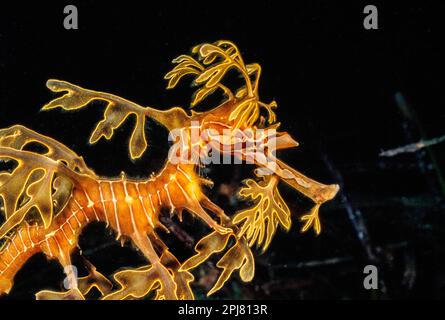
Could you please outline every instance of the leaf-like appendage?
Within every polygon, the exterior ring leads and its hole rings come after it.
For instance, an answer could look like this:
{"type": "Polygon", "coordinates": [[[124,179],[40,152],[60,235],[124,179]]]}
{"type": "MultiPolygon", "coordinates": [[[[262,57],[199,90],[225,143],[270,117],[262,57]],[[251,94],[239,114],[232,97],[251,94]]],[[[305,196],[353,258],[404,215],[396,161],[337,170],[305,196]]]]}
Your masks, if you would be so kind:
{"type": "MultiPolygon", "coordinates": [[[[222,268],[223,270],[217,281],[207,295],[210,295],[222,288],[225,283],[234,271],[240,269],[240,278],[245,282],[252,281],[254,274],[254,260],[253,255],[248,245],[243,238],[238,238],[235,243],[223,256],[217,263],[217,267],[222,268]]],[[[191,257],[182,264],[181,270],[189,270],[195,268],[208,259],[213,254],[223,251],[226,247],[232,234],[225,234],[223,235],[215,231],[200,240],[195,247],[197,254],[191,257]]]]}
{"type": "Polygon", "coordinates": [[[63,208],[71,194],[73,181],[59,172],[62,165],[72,175],[83,174],[95,177],[94,172],[88,168],[81,157],[62,144],[50,138],[37,133],[25,127],[19,125],[0,130],[0,158],[16,162],[16,166],[11,171],[0,171],[0,196],[3,200],[6,221],[0,228],[0,238],[5,236],[8,232],[21,222],[34,207],[39,214],[46,229],[51,223],[53,216],[63,208]],[[26,149],[40,147],[32,152],[26,149]]]}
{"type": "Polygon", "coordinates": [[[221,234],[215,231],[202,238],[196,245],[194,250],[198,253],[191,257],[182,264],[181,270],[187,270],[194,269],[209,258],[212,254],[220,252],[227,246],[230,236],[230,234],[221,234]]]}
{"type": "Polygon", "coordinates": [[[103,299],[108,300],[137,299],[147,296],[150,292],[155,291],[154,299],[158,300],[171,299],[181,299],[186,300],[195,299],[191,289],[190,284],[194,279],[193,275],[189,272],[185,270],[181,270],[181,265],[174,255],[166,249],[161,256],[160,261],[148,267],[147,266],[135,269],[128,269],[117,272],[114,276],[115,281],[120,285],[120,289],[105,296],[103,299]]]}
{"type": "Polygon", "coordinates": [[[185,300],[190,300],[194,299],[194,296],[190,286],[190,283],[194,281],[194,276],[190,272],[183,270],[180,271],[181,265],[174,255],[167,250],[161,255],[161,263],[167,267],[173,275],[174,280],[176,284],[176,294],[178,299],[185,300]]]}
{"type": "Polygon", "coordinates": [[[100,121],[92,133],[89,142],[93,144],[103,137],[108,140],[113,136],[115,129],[119,128],[128,117],[133,114],[137,117],[136,124],[131,136],[129,144],[129,152],[132,159],[136,159],[142,156],[147,147],[147,143],[145,135],[145,125],[146,109],[125,99],[109,94],[85,89],[64,81],[56,80],[48,80],[47,87],[54,92],[67,92],[62,96],[53,100],[43,107],[42,110],[49,110],[59,107],[68,110],[75,110],[84,107],[94,100],[99,100],[107,102],[103,120],[100,121]]]}
{"type": "MultiPolygon", "coordinates": [[[[234,123],[233,127],[238,129],[242,126],[249,128],[254,126],[260,118],[260,107],[266,108],[267,113],[267,121],[269,125],[277,122],[276,115],[272,109],[277,107],[276,101],[272,101],[270,104],[266,104],[255,99],[248,99],[243,101],[230,113],[229,117],[229,121],[233,121],[234,123]]],[[[247,88],[243,87],[236,92],[236,97],[241,97],[246,94],[246,89],[247,88]]]]}
{"type": "Polygon", "coordinates": [[[246,185],[239,192],[240,197],[245,200],[249,200],[254,201],[254,205],[236,214],[233,219],[233,223],[238,225],[242,224],[238,236],[246,236],[250,246],[256,245],[262,246],[263,252],[268,248],[279,224],[286,230],[289,230],[291,226],[290,211],[284,200],[282,198],[277,188],[278,178],[269,174],[262,179],[259,183],[252,179],[248,179],[245,183],[246,185]]]}
{"type": "MultiPolygon", "coordinates": [[[[30,199],[22,206],[16,203],[15,210],[12,214],[8,213],[8,217],[4,224],[0,228],[0,238],[4,237],[11,229],[23,221],[24,218],[31,208],[35,207],[39,213],[46,229],[50,224],[53,216],[53,212],[51,183],[55,172],[51,170],[37,169],[23,165],[19,165],[15,171],[11,175],[18,171],[17,174],[19,177],[26,176],[25,180],[21,181],[13,178],[8,178],[8,180],[4,185],[0,179],[1,188],[0,195],[3,197],[5,204],[19,198],[22,194],[21,189],[19,193],[9,193],[9,188],[16,192],[18,188],[13,185],[17,184],[21,187],[27,185],[24,192],[25,196],[30,199]],[[30,177],[37,171],[43,171],[43,175],[35,181],[30,177]]],[[[8,206],[8,209],[12,207],[11,205],[5,206],[5,210],[8,206]]]]}
{"type": "Polygon", "coordinates": [[[89,267],[89,274],[86,276],[78,278],[78,289],[84,296],[88,294],[92,288],[96,288],[101,294],[103,296],[111,292],[113,285],[110,280],[108,280],[105,276],[98,272],[94,266],[89,267]]]}
{"type": "Polygon", "coordinates": [[[210,88],[215,87],[221,80],[222,78],[233,64],[234,63],[229,60],[215,65],[208,68],[203,72],[194,80],[195,84],[201,85],[202,83],[205,87],[210,88]]]}
{"type": "Polygon", "coordinates": [[[303,215],[300,219],[301,222],[306,221],[304,226],[302,227],[301,232],[306,232],[312,225],[313,227],[315,232],[318,236],[321,232],[321,225],[319,217],[319,210],[320,204],[316,204],[311,210],[309,214],[303,215]]]}
{"type": "MultiPolygon", "coordinates": [[[[221,88],[229,97],[233,96],[228,88],[224,86],[221,82],[227,72],[233,68],[237,69],[245,76],[245,80],[249,82],[249,89],[251,89],[250,79],[248,78],[249,72],[254,72],[257,68],[255,63],[249,67],[245,66],[238,49],[232,42],[226,41],[218,41],[213,44],[207,43],[199,45],[193,48],[192,53],[197,55],[196,59],[188,55],[181,55],[171,62],[178,64],[170,71],[166,74],[165,79],[169,80],[167,88],[170,89],[176,86],[180,79],[186,75],[195,75],[194,85],[203,86],[195,92],[191,105],[192,108],[210,94],[214,92],[217,87],[221,88]]],[[[246,90],[245,94],[251,93],[246,90]]]]}
{"type": "Polygon", "coordinates": [[[71,194],[72,193],[73,183],[70,179],[59,175],[60,176],[56,176],[53,182],[53,189],[56,189],[55,190],[52,196],[54,211],[56,214],[61,211],[64,207],[67,201],[67,200],[71,194]]]}
{"type": "MultiPolygon", "coordinates": [[[[23,221],[28,212],[34,208],[38,211],[46,229],[50,226],[54,213],[53,183],[60,163],[35,153],[4,147],[0,147],[0,158],[5,158],[16,161],[18,164],[11,173],[0,173],[0,194],[4,203],[6,220],[0,228],[0,239],[4,236],[17,225],[23,221]]],[[[67,192],[67,188],[63,184],[62,180],[58,180],[54,186],[59,204],[65,202],[71,191],[67,192]]],[[[71,175],[75,175],[74,171],[71,175]]]]}
{"type": "MultiPolygon", "coordinates": [[[[126,107],[110,103],[104,114],[104,119],[99,122],[91,135],[89,142],[93,144],[97,143],[99,139],[103,137],[108,140],[110,140],[114,133],[115,129],[119,128],[122,124],[132,112],[126,110],[126,107]]],[[[136,124],[131,136],[129,144],[129,150],[131,158],[134,159],[138,158],[143,154],[147,147],[147,143],[145,135],[145,116],[136,114],[137,116],[136,124]]]]}
{"type": "Polygon", "coordinates": [[[162,285],[161,281],[154,267],[150,266],[151,267],[143,267],[135,269],[128,269],[117,272],[114,276],[115,281],[120,285],[120,289],[109,294],[102,298],[105,300],[119,300],[137,298],[142,298],[149,294],[152,290],[161,289],[162,285]]]}
{"type": "Polygon", "coordinates": [[[82,157],[78,155],[72,150],[61,143],[51,138],[38,133],[30,129],[20,125],[15,125],[8,128],[0,130],[0,147],[7,147],[19,150],[24,150],[28,145],[36,144],[44,148],[44,152],[33,151],[56,161],[62,161],[72,170],[81,173],[94,176],[94,172],[87,167],[82,157]]]}
{"type": "Polygon", "coordinates": [[[258,102],[253,100],[246,100],[241,103],[233,110],[229,116],[229,121],[234,121],[234,126],[233,124],[234,129],[238,129],[242,127],[251,128],[258,119],[260,115],[258,102]]]}
{"type": "Polygon", "coordinates": [[[202,65],[192,57],[187,55],[181,55],[173,60],[172,62],[177,64],[173,69],[164,76],[164,79],[169,80],[167,87],[167,89],[171,89],[175,87],[179,81],[183,76],[192,74],[196,75],[201,73],[205,69],[202,65]]]}
{"type": "Polygon", "coordinates": [[[222,268],[223,270],[216,283],[208,293],[210,295],[221,289],[228,280],[234,271],[240,269],[239,274],[242,281],[247,282],[251,281],[253,279],[255,271],[254,262],[254,258],[250,248],[243,238],[239,238],[236,242],[223,256],[217,263],[217,267],[222,268]]]}
{"type": "Polygon", "coordinates": [[[206,97],[215,91],[216,88],[214,87],[202,87],[202,88],[198,90],[194,93],[191,105],[193,107],[203,100],[206,97]]]}

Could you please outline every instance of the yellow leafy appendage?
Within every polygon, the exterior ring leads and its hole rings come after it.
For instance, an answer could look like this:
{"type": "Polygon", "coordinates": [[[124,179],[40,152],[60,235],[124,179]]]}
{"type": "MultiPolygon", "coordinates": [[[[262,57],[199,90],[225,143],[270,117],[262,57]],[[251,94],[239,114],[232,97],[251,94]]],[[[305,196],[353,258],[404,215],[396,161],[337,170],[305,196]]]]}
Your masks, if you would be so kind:
{"type": "Polygon", "coordinates": [[[136,124],[131,136],[129,144],[129,152],[132,159],[139,158],[143,154],[147,147],[145,135],[145,118],[144,109],[124,99],[105,93],[87,90],[63,81],[51,80],[46,83],[48,88],[55,92],[67,91],[67,93],[44,106],[41,110],[49,110],[60,107],[66,110],[74,110],[79,109],[87,105],[94,100],[102,100],[108,103],[104,115],[104,119],[98,123],[91,135],[89,141],[92,144],[96,143],[102,136],[107,140],[111,139],[115,129],[119,128],[130,115],[136,115],[136,124]]]}
{"type": "MultiPolygon", "coordinates": [[[[210,295],[222,288],[225,283],[234,271],[239,269],[239,274],[242,281],[247,282],[251,281],[253,279],[255,267],[254,266],[254,257],[244,238],[242,237],[236,239],[234,244],[230,248],[217,263],[217,267],[223,269],[223,271],[212,288],[207,294],[210,295]]],[[[197,254],[185,261],[181,268],[183,270],[190,270],[197,267],[205,261],[212,255],[223,251],[227,246],[231,238],[231,234],[222,235],[216,232],[213,232],[200,240],[195,247],[197,254]]]]}
{"type": "Polygon", "coordinates": [[[252,201],[256,204],[249,208],[236,214],[233,219],[233,224],[243,224],[238,234],[240,236],[245,235],[251,247],[255,244],[261,246],[264,252],[269,246],[279,224],[287,231],[291,228],[290,210],[281,196],[278,190],[277,186],[279,179],[274,175],[263,176],[260,182],[250,179],[245,182],[246,185],[239,190],[239,196],[244,200],[252,201]]]}
{"type": "Polygon", "coordinates": [[[27,128],[17,125],[0,131],[0,157],[8,161],[13,161],[17,164],[11,172],[0,173],[0,195],[3,200],[6,222],[0,227],[0,238],[4,237],[9,231],[22,222],[27,214],[34,208],[38,211],[45,228],[49,226],[55,213],[53,204],[56,204],[57,210],[61,210],[71,192],[71,182],[69,178],[78,173],[94,176],[93,172],[86,166],[82,158],[66,147],[53,139],[43,136],[27,128]],[[31,152],[25,149],[35,143],[44,148],[43,153],[31,152]],[[59,171],[69,172],[65,175],[58,175],[59,171]],[[61,163],[67,165],[62,167],[61,163]]]}
{"type": "Polygon", "coordinates": [[[223,40],[212,43],[205,43],[194,47],[189,55],[181,55],[172,61],[176,65],[164,76],[168,82],[167,89],[172,89],[186,76],[192,76],[196,89],[189,107],[205,106],[206,98],[218,90],[222,92],[225,101],[214,107],[206,106],[205,111],[188,110],[181,107],[174,107],[164,110],[141,105],[109,93],[86,89],[65,81],[52,79],[47,81],[47,87],[53,92],[62,94],[45,105],[42,110],[63,109],[67,111],[82,110],[97,100],[105,103],[103,117],[91,133],[89,144],[95,144],[103,138],[109,141],[128,118],[134,116],[136,121],[128,143],[129,157],[133,160],[141,158],[149,146],[145,132],[147,118],[153,119],[170,131],[181,130],[181,146],[186,152],[186,161],[175,162],[169,155],[161,171],[146,179],[134,179],[124,176],[112,179],[97,176],[74,151],[57,141],[19,125],[0,130],[0,160],[11,163],[7,169],[0,169],[0,195],[5,222],[0,227],[0,240],[4,241],[0,253],[0,295],[9,293],[14,283],[15,275],[33,254],[42,253],[60,263],[66,275],[66,291],[42,290],[36,294],[36,299],[86,299],[93,288],[98,289],[103,300],[152,298],[157,299],[193,299],[194,270],[216,254],[221,255],[215,265],[221,271],[208,296],[220,290],[234,273],[244,282],[252,281],[255,273],[253,246],[260,247],[263,252],[269,247],[278,227],[288,231],[291,226],[291,211],[277,189],[282,182],[312,200],[314,205],[310,212],[302,217],[304,232],[312,227],[318,235],[322,231],[318,214],[320,206],[335,197],[339,185],[325,185],[309,178],[277,158],[275,151],[295,147],[299,144],[286,132],[276,132],[280,126],[275,113],[277,102],[263,103],[259,96],[259,81],[262,70],[258,63],[246,64],[238,48],[231,41],[223,40]],[[83,228],[93,221],[102,222],[116,234],[116,240],[129,241],[144,257],[147,264],[137,268],[126,268],[116,272],[110,279],[103,275],[85,258],[81,260],[88,274],[84,276],[77,276],[70,258],[75,253],[83,257],[78,248],[78,240],[83,228]],[[255,179],[247,179],[237,195],[250,206],[230,216],[207,196],[204,186],[214,183],[200,175],[204,160],[214,151],[246,162],[255,151],[259,155],[251,159],[255,167],[255,179]],[[212,230],[195,244],[195,254],[181,262],[159,236],[159,229],[166,229],[160,218],[162,210],[167,210],[182,222],[182,211],[187,211],[212,230]],[[244,83],[234,89],[224,81],[231,70],[239,74],[244,83]],[[192,128],[208,133],[194,142],[192,128]]]}

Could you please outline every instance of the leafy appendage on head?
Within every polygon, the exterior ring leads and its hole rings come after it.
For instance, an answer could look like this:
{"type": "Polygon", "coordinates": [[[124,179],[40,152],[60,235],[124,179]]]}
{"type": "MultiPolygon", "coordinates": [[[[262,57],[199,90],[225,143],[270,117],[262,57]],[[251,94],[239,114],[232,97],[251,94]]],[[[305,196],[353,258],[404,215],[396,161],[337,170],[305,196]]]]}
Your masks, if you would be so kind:
{"type": "Polygon", "coordinates": [[[256,63],[249,64],[245,64],[239,50],[231,41],[221,40],[212,44],[206,43],[197,46],[192,49],[192,55],[181,55],[171,62],[177,64],[172,70],[165,75],[165,79],[169,80],[167,88],[170,89],[175,87],[181,78],[187,75],[192,75],[195,77],[193,84],[201,87],[195,93],[190,107],[193,107],[204,99],[218,88],[222,89],[226,94],[230,100],[235,98],[239,100],[244,100],[229,114],[229,121],[234,121],[234,128],[239,128],[243,126],[249,127],[254,125],[260,118],[260,107],[264,107],[268,113],[268,121],[270,125],[276,121],[276,116],[272,109],[277,107],[276,102],[266,104],[258,100],[258,84],[261,71],[260,65],[256,63]],[[225,75],[232,69],[236,69],[241,74],[245,81],[245,85],[238,89],[234,97],[230,90],[222,82],[225,75]],[[250,76],[256,76],[253,82],[250,76]],[[196,58],[192,57],[194,54],[196,58]]]}
{"type": "Polygon", "coordinates": [[[181,78],[187,75],[194,75],[195,77],[193,84],[202,87],[195,92],[191,105],[192,108],[205,99],[208,95],[212,93],[218,88],[222,89],[229,99],[233,98],[232,92],[225,86],[221,82],[224,76],[230,69],[234,67],[231,56],[217,46],[212,44],[204,44],[194,48],[191,53],[197,55],[196,59],[190,55],[181,55],[171,61],[177,65],[171,71],[166,74],[164,78],[168,81],[167,89],[171,89],[175,87],[181,78]]]}

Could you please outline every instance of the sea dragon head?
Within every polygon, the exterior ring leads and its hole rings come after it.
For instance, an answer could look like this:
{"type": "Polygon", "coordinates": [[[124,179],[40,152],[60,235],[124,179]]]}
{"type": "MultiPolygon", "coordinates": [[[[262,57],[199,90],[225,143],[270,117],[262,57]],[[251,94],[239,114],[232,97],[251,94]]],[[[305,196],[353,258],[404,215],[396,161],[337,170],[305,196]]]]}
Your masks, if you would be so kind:
{"type": "MultiPolygon", "coordinates": [[[[169,80],[167,88],[174,88],[181,78],[187,75],[196,76],[192,84],[200,88],[194,94],[191,104],[191,108],[202,103],[204,99],[218,89],[222,91],[225,96],[226,100],[216,107],[203,112],[192,110],[185,123],[171,130],[171,140],[178,143],[179,148],[190,153],[184,158],[197,160],[204,163],[217,160],[218,154],[233,155],[238,159],[263,165],[274,160],[274,151],[298,146],[297,142],[286,132],[278,132],[279,123],[273,110],[278,104],[274,101],[266,104],[259,99],[258,86],[261,69],[260,65],[256,63],[245,65],[238,48],[231,42],[224,39],[211,44],[207,43],[193,47],[191,55],[181,55],[173,60],[176,65],[171,71],[166,74],[165,79],[169,80]],[[245,84],[234,93],[223,82],[227,73],[233,70],[237,71],[243,79],[245,84]]],[[[173,148],[171,155],[177,156],[178,148],[173,148]]]]}
{"type": "Polygon", "coordinates": [[[322,203],[332,199],[338,193],[339,185],[324,185],[305,176],[276,157],[274,151],[298,146],[297,142],[286,132],[278,132],[279,125],[274,110],[277,106],[277,102],[263,103],[259,97],[259,81],[261,74],[261,67],[258,63],[245,64],[238,48],[231,41],[221,40],[213,43],[205,43],[194,47],[189,55],[181,55],[172,61],[176,66],[164,76],[168,81],[168,89],[174,88],[184,76],[194,76],[193,85],[198,88],[194,94],[190,107],[193,108],[197,105],[204,105],[204,99],[217,90],[221,90],[226,100],[218,106],[204,112],[192,110],[190,121],[194,122],[187,127],[191,130],[196,129],[202,134],[195,145],[200,152],[193,158],[198,159],[208,158],[210,150],[232,155],[243,160],[251,161],[259,167],[255,171],[256,179],[248,179],[238,193],[242,199],[251,201],[256,204],[251,208],[241,211],[234,217],[233,222],[241,226],[240,234],[246,235],[250,245],[256,244],[266,250],[278,225],[288,230],[290,226],[290,211],[278,190],[278,182],[282,181],[312,200],[315,204],[312,210],[300,219],[305,223],[301,231],[306,231],[312,227],[318,235],[321,231],[318,210],[322,203]],[[244,81],[244,85],[233,92],[225,81],[229,71],[236,71],[244,81]]]}

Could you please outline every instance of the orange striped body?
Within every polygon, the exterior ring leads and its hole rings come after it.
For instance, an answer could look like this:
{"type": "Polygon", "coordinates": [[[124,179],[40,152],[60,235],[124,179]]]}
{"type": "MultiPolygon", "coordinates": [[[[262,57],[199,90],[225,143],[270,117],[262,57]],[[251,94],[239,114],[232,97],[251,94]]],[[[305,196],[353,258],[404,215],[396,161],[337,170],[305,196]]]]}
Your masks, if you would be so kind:
{"type": "Polygon", "coordinates": [[[167,164],[159,175],[148,180],[140,181],[123,178],[116,180],[95,180],[89,177],[79,183],[73,190],[72,195],[65,207],[55,218],[50,227],[46,231],[42,225],[31,226],[26,223],[19,227],[14,235],[7,242],[0,254],[0,293],[8,293],[12,285],[14,276],[31,256],[42,251],[47,257],[57,259],[62,262],[69,256],[77,245],[79,236],[83,228],[92,222],[97,221],[103,222],[117,233],[117,238],[124,236],[130,238],[136,235],[145,235],[151,233],[156,228],[162,226],[157,216],[163,207],[172,211],[193,207],[193,202],[199,202],[201,192],[196,175],[191,165],[177,165],[167,164]]]}

